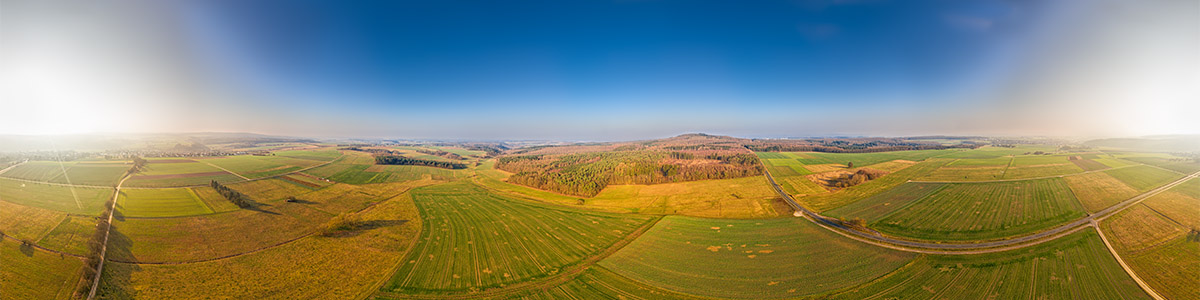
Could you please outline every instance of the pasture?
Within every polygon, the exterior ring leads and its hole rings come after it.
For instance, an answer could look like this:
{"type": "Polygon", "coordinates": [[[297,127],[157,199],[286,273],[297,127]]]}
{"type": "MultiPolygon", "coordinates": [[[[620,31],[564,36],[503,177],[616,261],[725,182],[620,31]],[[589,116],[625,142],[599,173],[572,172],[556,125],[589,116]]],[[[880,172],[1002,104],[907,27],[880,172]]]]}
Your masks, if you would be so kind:
{"type": "Polygon", "coordinates": [[[382,290],[386,293],[416,293],[421,294],[464,293],[498,287],[553,275],[601,253],[618,240],[624,238],[651,220],[650,216],[606,214],[530,204],[487,193],[482,189],[465,182],[458,182],[415,189],[410,193],[426,224],[417,243],[382,290]]]}
{"type": "Polygon", "coordinates": [[[86,188],[36,183],[0,178],[0,201],[41,208],[68,213],[87,215],[97,215],[103,210],[104,204],[112,196],[113,188],[86,188]]]}
{"type": "Polygon", "coordinates": [[[66,257],[25,246],[16,241],[0,238],[0,267],[0,297],[7,299],[70,299],[74,291],[75,285],[79,280],[79,270],[83,264],[80,259],[73,257],[66,257]]]}
{"type": "Polygon", "coordinates": [[[166,189],[123,189],[118,197],[116,205],[118,212],[126,217],[172,217],[210,214],[214,212],[191,189],[181,188],[168,188],[166,189]]]}
{"type": "Polygon", "coordinates": [[[793,298],[824,293],[861,284],[899,268],[913,258],[913,254],[875,247],[839,236],[801,218],[754,220],[726,220],[668,216],[635,241],[601,262],[600,265],[630,279],[674,292],[707,297],[730,298],[793,298]]]}
{"type": "Polygon", "coordinates": [[[1066,181],[1075,195],[1080,201],[1084,208],[1089,212],[1097,212],[1115,204],[1137,195],[1137,191],[1122,182],[1103,172],[1092,173],[1063,177],[1066,181]]]}
{"type": "MultiPolygon", "coordinates": [[[[370,295],[376,285],[389,276],[420,231],[421,221],[409,197],[403,194],[360,213],[368,227],[341,236],[331,237],[310,236],[289,242],[273,241],[235,252],[243,253],[253,249],[261,250],[224,259],[195,263],[156,265],[107,262],[97,297],[103,299],[139,298],[144,299],[179,299],[194,298],[200,295],[211,298],[234,299],[262,299],[279,298],[302,299],[362,299],[370,295]]],[[[238,233],[228,232],[221,235],[212,235],[209,243],[238,233]]],[[[258,234],[252,224],[247,224],[244,231],[251,235],[258,234]]],[[[241,247],[236,240],[226,244],[213,247],[241,247]]],[[[220,222],[238,222],[231,218],[220,222]]],[[[188,251],[185,247],[176,251],[188,251]]]]}
{"type": "Polygon", "coordinates": [[[1124,271],[1107,250],[1095,231],[1085,230],[1031,248],[986,254],[962,255],[925,255],[894,272],[863,285],[850,288],[831,297],[837,299],[906,299],[910,298],[929,299],[1145,299],[1149,298],[1124,271]]]}
{"type": "Polygon", "coordinates": [[[1183,176],[1182,175],[1169,171],[1149,166],[1135,166],[1131,167],[1103,171],[1106,173],[1135,189],[1140,192],[1145,192],[1179,178],[1183,176]]]}
{"type": "Polygon", "coordinates": [[[872,224],[872,228],[891,235],[916,239],[939,240],[987,240],[1025,234],[1048,228],[1084,216],[1083,210],[1067,185],[1061,178],[1006,182],[976,183],[950,183],[940,190],[911,204],[872,224]]]}

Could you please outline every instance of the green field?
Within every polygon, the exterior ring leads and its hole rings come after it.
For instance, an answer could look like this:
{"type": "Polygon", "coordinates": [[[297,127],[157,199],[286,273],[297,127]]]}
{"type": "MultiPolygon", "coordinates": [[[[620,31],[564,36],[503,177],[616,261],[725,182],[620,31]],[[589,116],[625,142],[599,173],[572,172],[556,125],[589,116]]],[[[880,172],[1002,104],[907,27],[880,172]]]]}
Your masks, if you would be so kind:
{"type": "Polygon", "coordinates": [[[887,234],[903,237],[932,240],[984,240],[1026,234],[1067,222],[1084,216],[1084,211],[1065,182],[1059,178],[1006,182],[982,183],[950,183],[940,190],[896,211],[887,217],[872,223],[871,227],[887,234]]]}
{"type": "Polygon", "coordinates": [[[1167,191],[1149,198],[1139,204],[1108,218],[1101,223],[1101,227],[1113,245],[1135,272],[1157,292],[1168,299],[1194,299],[1200,296],[1200,264],[1200,244],[1193,240],[1189,241],[1187,237],[1189,229],[1200,228],[1200,179],[1192,179],[1167,191]]]}
{"type": "Polygon", "coordinates": [[[248,196],[255,201],[264,202],[274,200],[282,199],[288,196],[297,196],[317,190],[318,188],[307,186],[283,179],[271,178],[230,184],[225,185],[248,196]]]}
{"type": "Polygon", "coordinates": [[[1124,271],[1107,250],[1094,230],[1086,230],[1030,248],[986,254],[966,255],[929,255],[921,257],[897,271],[860,286],[849,289],[832,297],[839,299],[1143,299],[1149,298],[1124,271]]]}
{"type": "Polygon", "coordinates": [[[104,209],[104,203],[112,197],[113,189],[109,188],[86,188],[34,183],[8,179],[0,178],[0,201],[76,214],[97,215],[104,209]]]}
{"type": "Polygon", "coordinates": [[[470,170],[454,170],[422,166],[398,165],[374,165],[374,160],[368,155],[358,153],[341,158],[333,163],[306,171],[305,173],[329,179],[336,182],[352,184],[363,184],[382,183],[428,179],[447,181],[464,177],[469,174],[470,170]]]}
{"type": "Polygon", "coordinates": [[[0,230],[6,235],[25,240],[32,241],[36,241],[55,228],[63,219],[67,217],[66,213],[33,207],[14,204],[8,202],[0,201],[0,230]]]}
{"type": "Polygon", "coordinates": [[[114,186],[120,178],[130,166],[125,161],[70,161],[66,162],[48,161],[31,161],[17,166],[2,174],[2,176],[35,181],[82,185],[114,186]]]}
{"type": "Polygon", "coordinates": [[[272,153],[276,156],[286,157],[300,159],[314,160],[323,162],[332,161],[343,155],[340,151],[332,149],[323,149],[321,150],[298,150],[278,151],[272,153]]]}
{"type": "Polygon", "coordinates": [[[405,293],[466,293],[550,276],[600,253],[650,220],[650,216],[606,214],[534,205],[491,194],[468,183],[459,182],[416,189],[411,192],[425,222],[425,227],[417,244],[382,290],[386,292],[405,293]]]}
{"type": "Polygon", "coordinates": [[[702,299],[668,291],[655,287],[637,282],[619,275],[602,267],[594,266],[585,271],[574,279],[560,285],[545,289],[512,295],[505,295],[509,298],[529,299],[533,300],[542,299],[550,300],[565,299],[702,299]]]}
{"type": "Polygon", "coordinates": [[[132,176],[125,182],[125,186],[134,187],[166,187],[199,186],[206,185],[215,180],[226,183],[238,182],[244,180],[235,175],[206,164],[187,158],[151,158],[144,171],[132,176]]]}
{"type": "Polygon", "coordinates": [[[169,188],[167,189],[125,189],[121,191],[116,204],[118,212],[127,217],[173,217],[210,214],[214,212],[191,189],[183,188],[169,188]]]}
{"type": "Polygon", "coordinates": [[[1064,177],[1074,193],[1084,207],[1090,212],[1097,212],[1120,202],[1136,196],[1138,192],[1132,188],[1104,172],[1095,172],[1091,173],[1064,177]]]}
{"type": "Polygon", "coordinates": [[[87,244],[88,240],[96,230],[97,221],[96,217],[68,216],[61,221],[53,230],[37,241],[38,245],[51,249],[79,255],[87,255],[87,244]]]}
{"type": "Polygon", "coordinates": [[[292,158],[284,156],[269,156],[242,155],[236,156],[213,158],[198,158],[197,161],[212,164],[248,178],[259,178],[288,173],[323,163],[323,161],[304,159],[292,158]]]}
{"type": "Polygon", "coordinates": [[[1104,172],[1126,184],[1140,192],[1145,192],[1176,179],[1183,177],[1182,175],[1161,169],[1149,166],[1135,166],[1131,167],[1109,170],[1104,172]]]}
{"type": "Polygon", "coordinates": [[[786,298],[820,294],[860,284],[899,268],[913,258],[913,254],[875,247],[845,238],[800,218],[757,220],[726,220],[668,216],[635,241],[600,263],[604,267],[633,280],[671,291],[698,296],[725,298],[786,298]]]}
{"type": "MultiPolygon", "coordinates": [[[[929,158],[943,155],[947,155],[962,150],[915,150],[911,151],[900,151],[865,153],[835,153],[813,152],[788,152],[774,153],[782,156],[767,154],[767,158],[773,161],[777,159],[794,159],[802,165],[835,164],[844,165],[852,162],[856,166],[863,166],[895,160],[899,160],[920,161],[929,158]]],[[[760,153],[760,158],[764,157],[760,153]]]]}
{"type": "Polygon", "coordinates": [[[800,204],[817,211],[824,211],[843,206],[891,189],[932,171],[950,162],[950,160],[942,159],[931,159],[868,182],[832,193],[800,197],[796,199],[800,204]]]}
{"type": "Polygon", "coordinates": [[[24,246],[13,240],[0,238],[0,285],[0,298],[9,299],[70,299],[73,293],[75,285],[79,280],[78,271],[83,264],[80,259],[72,257],[65,257],[24,246]]]}
{"type": "Polygon", "coordinates": [[[894,188],[872,196],[826,212],[826,216],[845,218],[861,218],[868,222],[874,222],[906,207],[929,195],[942,189],[947,184],[937,183],[906,183],[894,188]]]}
{"type": "Polygon", "coordinates": [[[944,158],[982,159],[993,159],[1006,156],[1021,155],[1038,151],[1051,152],[1058,150],[1056,146],[1030,145],[1017,145],[1013,148],[987,146],[971,150],[962,150],[942,156],[944,158]]]}

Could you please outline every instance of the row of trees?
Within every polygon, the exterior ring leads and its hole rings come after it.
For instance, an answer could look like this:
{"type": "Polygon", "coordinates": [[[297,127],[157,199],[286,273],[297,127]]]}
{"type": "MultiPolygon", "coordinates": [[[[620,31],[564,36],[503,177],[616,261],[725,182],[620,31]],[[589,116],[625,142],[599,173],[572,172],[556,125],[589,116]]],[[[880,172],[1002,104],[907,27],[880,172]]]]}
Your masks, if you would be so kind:
{"type": "Polygon", "coordinates": [[[457,154],[445,151],[439,150],[421,149],[415,150],[420,153],[443,157],[450,159],[459,160],[464,160],[466,159],[457,154]]]}
{"type": "Polygon", "coordinates": [[[256,207],[256,203],[244,194],[229,187],[225,186],[214,180],[212,180],[210,184],[217,192],[225,198],[239,207],[245,209],[253,208],[256,207]]]}
{"type": "Polygon", "coordinates": [[[376,156],[375,158],[376,164],[385,165],[405,165],[426,166],[450,169],[464,169],[468,166],[462,163],[439,161],[419,159],[400,156],[395,156],[389,155],[387,156],[376,156]]]}
{"type": "Polygon", "coordinates": [[[141,157],[135,156],[132,159],[133,165],[127,170],[127,174],[130,175],[138,173],[144,170],[146,166],[149,162],[141,157]]]}
{"type": "MultiPolygon", "coordinates": [[[[96,221],[96,226],[86,244],[87,248],[87,252],[84,258],[84,263],[80,272],[80,280],[77,284],[75,292],[75,298],[86,298],[91,291],[92,285],[99,273],[99,269],[101,264],[104,259],[103,254],[105,243],[105,239],[110,229],[111,225],[109,221],[114,205],[112,198],[105,203],[104,209],[96,221]]],[[[135,167],[137,164],[136,160],[140,159],[135,156],[135,167]]]]}

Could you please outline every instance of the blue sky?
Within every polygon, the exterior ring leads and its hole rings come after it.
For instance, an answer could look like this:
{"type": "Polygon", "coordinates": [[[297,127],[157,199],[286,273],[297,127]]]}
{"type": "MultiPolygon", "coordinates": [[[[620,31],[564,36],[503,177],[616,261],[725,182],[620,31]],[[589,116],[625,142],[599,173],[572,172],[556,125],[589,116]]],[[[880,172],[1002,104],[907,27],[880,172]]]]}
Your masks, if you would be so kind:
{"type": "MultiPolygon", "coordinates": [[[[176,115],[167,130],[252,131],[294,135],[383,137],[618,139],[658,137],[696,131],[744,136],[979,134],[1145,134],[1180,126],[1163,125],[1142,131],[1116,132],[1112,129],[1042,131],[1038,128],[1064,126],[1051,115],[1039,116],[1031,106],[1069,107],[1078,105],[1045,81],[1080,87],[1118,79],[1087,79],[1072,71],[1032,83],[1030,78],[1114,59],[1154,53],[1171,55],[1177,69],[1165,73],[1196,77],[1177,62],[1196,63],[1196,55],[1178,54],[1197,47],[1195,39],[1166,34],[1160,39],[1140,41],[1131,38],[1156,27],[1134,28],[1122,34],[1109,34],[1105,23],[1135,22],[1147,14],[1173,21],[1156,26],[1195,25],[1193,13],[1169,12],[1197,5],[1180,0],[1133,15],[1118,1],[935,1],[210,1],[130,1],[106,14],[135,20],[110,23],[100,11],[93,21],[110,25],[106,44],[128,39],[143,56],[127,59],[175,88],[153,92],[159,101],[152,115],[176,115]],[[1080,41],[1113,48],[1087,59],[1076,59],[1080,41]],[[1026,117],[1016,121],[990,113],[997,110],[1026,117]],[[1155,47],[1123,49],[1122,40],[1155,47]]],[[[1113,66],[1162,73],[1166,62],[1113,66]]],[[[1176,98],[1195,95],[1195,90],[1173,83],[1176,98]]],[[[63,14],[46,13],[27,22],[50,21],[63,14]]],[[[55,32],[62,35],[80,34],[68,27],[55,32]]],[[[146,130],[113,126],[118,131],[146,130]]],[[[32,16],[39,5],[29,5],[32,16]]]]}

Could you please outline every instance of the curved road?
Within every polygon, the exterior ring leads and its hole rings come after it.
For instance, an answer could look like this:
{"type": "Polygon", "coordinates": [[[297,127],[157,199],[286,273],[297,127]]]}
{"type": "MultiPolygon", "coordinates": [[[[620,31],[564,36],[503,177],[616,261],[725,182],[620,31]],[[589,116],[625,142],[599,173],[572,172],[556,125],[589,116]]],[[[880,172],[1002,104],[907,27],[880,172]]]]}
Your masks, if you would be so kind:
{"type": "Polygon", "coordinates": [[[1027,235],[1009,239],[975,243],[942,243],[922,242],[899,239],[867,233],[849,228],[831,219],[809,210],[800,205],[777,184],[769,172],[765,172],[767,178],[772,186],[783,199],[798,212],[811,221],[843,235],[882,246],[905,251],[925,253],[954,254],[970,254],[1002,251],[1031,246],[1047,240],[1055,239],[1077,231],[1080,226],[1090,224],[1094,220],[1102,219],[1131,205],[1162,192],[1193,178],[1200,176],[1200,172],[1193,173],[1177,180],[1119,203],[1096,213],[1064,225],[1047,230],[1027,235]]]}

